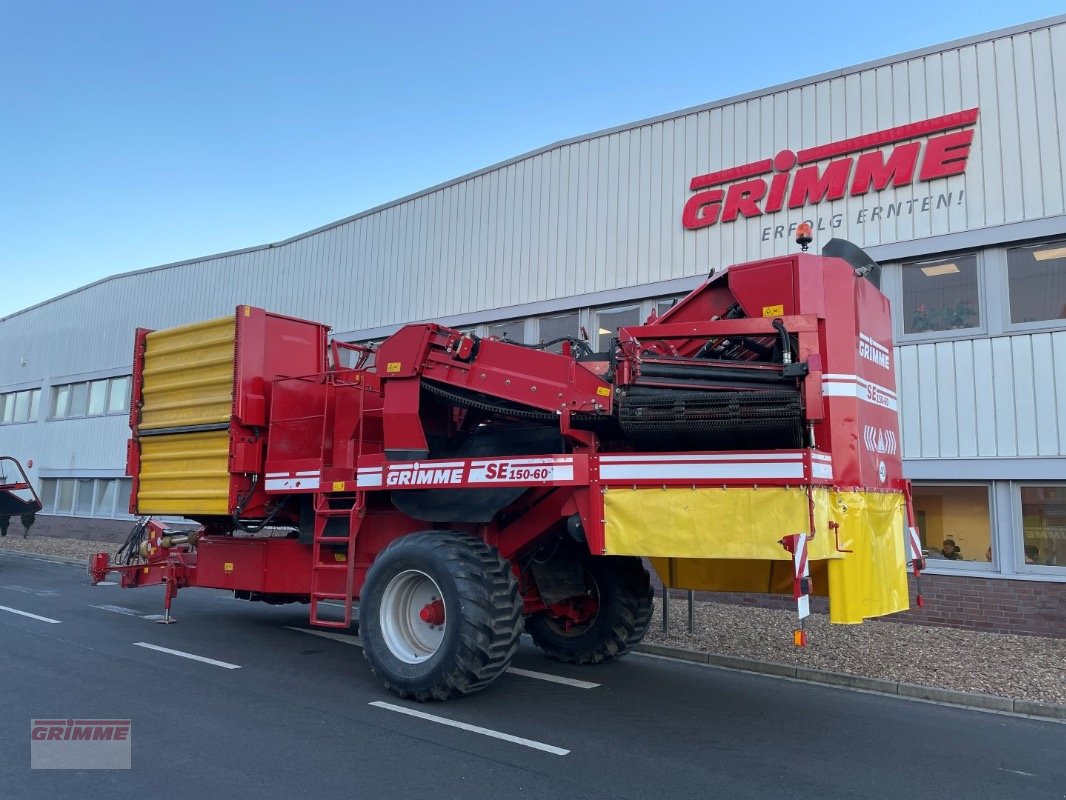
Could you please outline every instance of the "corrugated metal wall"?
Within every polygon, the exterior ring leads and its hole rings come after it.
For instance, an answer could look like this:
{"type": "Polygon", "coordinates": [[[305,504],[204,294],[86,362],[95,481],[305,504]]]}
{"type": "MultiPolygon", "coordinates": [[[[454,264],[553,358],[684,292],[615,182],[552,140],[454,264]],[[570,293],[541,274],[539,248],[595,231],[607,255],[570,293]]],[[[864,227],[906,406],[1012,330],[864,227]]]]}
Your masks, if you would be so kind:
{"type": "MultiPolygon", "coordinates": [[[[692,176],[769,157],[785,147],[795,150],[978,106],[980,114],[967,175],[882,192],[873,202],[884,204],[964,190],[963,202],[861,225],[854,222],[864,197],[820,204],[816,213],[827,220],[839,212],[843,225],[831,232],[862,245],[882,244],[1062,214],[1066,209],[1062,176],[1066,151],[1066,22],[832,76],[757,96],[560,145],[304,237],[269,247],[114,278],[0,321],[0,387],[127,365],[135,327],[160,328],[225,314],[242,302],[326,322],[344,331],[493,309],[560,298],[704,273],[708,268],[790,250],[791,238],[763,237],[765,227],[795,222],[813,213],[811,208],[690,231],[680,221],[692,176]]],[[[112,428],[122,423],[108,420],[1,427],[0,450],[14,450],[28,436],[49,466],[118,466],[112,428]],[[77,444],[59,433],[65,425],[79,425],[77,444]]],[[[966,412],[967,391],[949,392],[947,365],[964,379],[969,348],[1037,347],[1038,336],[999,342],[923,346],[901,350],[902,361],[937,365],[937,398],[966,412]]],[[[997,423],[994,441],[980,424],[973,426],[978,454],[1044,453],[1055,440],[1060,453],[1066,423],[1057,416],[1053,434],[1018,415],[997,423]]],[[[906,416],[909,454],[968,452],[967,427],[921,406],[906,416]]],[[[1043,402],[1036,384],[1015,394],[1013,384],[999,383],[987,393],[973,391],[973,418],[980,419],[984,404],[1030,406],[1043,402]]],[[[903,372],[904,387],[918,373],[903,372]]],[[[932,397],[926,382],[919,396],[932,397]]]]}
{"type": "Polygon", "coordinates": [[[901,346],[896,348],[899,386],[907,388],[901,392],[902,443],[904,458],[952,458],[1056,456],[1066,454],[1066,331],[901,346]]]}

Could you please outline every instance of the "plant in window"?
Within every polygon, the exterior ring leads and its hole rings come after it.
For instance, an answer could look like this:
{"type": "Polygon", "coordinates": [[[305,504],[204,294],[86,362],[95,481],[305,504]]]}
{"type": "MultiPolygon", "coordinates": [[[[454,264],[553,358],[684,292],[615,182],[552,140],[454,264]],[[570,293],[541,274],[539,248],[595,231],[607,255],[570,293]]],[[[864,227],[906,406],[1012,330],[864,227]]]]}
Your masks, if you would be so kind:
{"type": "Polygon", "coordinates": [[[920,303],[912,316],[909,332],[914,333],[941,330],[961,329],[972,327],[977,323],[978,315],[971,300],[959,300],[955,305],[932,309],[920,303]]]}
{"type": "Polygon", "coordinates": [[[941,311],[944,329],[958,329],[971,327],[975,324],[977,316],[977,312],[973,309],[972,302],[968,300],[959,300],[954,307],[947,307],[941,311]]]}
{"type": "Polygon", "coordinates": [[[912,316],[910,328],[911,332],[923,332],[937,329],[937,313],[928,309],[924,304],[919,304],[915,312],[912,316]]]}

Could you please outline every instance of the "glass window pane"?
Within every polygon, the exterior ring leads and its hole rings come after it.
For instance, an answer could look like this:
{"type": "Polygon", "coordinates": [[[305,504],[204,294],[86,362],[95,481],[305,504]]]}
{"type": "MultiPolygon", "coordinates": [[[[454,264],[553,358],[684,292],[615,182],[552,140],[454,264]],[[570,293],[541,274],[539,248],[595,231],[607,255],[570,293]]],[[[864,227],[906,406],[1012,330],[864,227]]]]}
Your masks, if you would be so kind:
{"type": "MultiPolygon", "coordinates": [[[[564,314],[539,319],[539,343],[544,344],[564,337],[577,338],[579,334],[579,320],[577,311],[564,314]]],[[[558,353],[562,351],[562,343],[557,343],[545,349],[548,351],[558,353]]]]}
{"type": "Polygon", "coordinates": [[[681,298],[664,298],[656,301],[656,312],[657,316],[660,316],[674,306],[681,298]]]}
{"type": "Polygon", "coordinates": [[[923,547],[931,560],[942,559],[958,561],[991,562],[991,539],[989,493],[988,486],[944,486],[914,485],[913,490],[914,507],[923,547]]]}
{"type": "Polygon", "coordinates": [[[97,380],[90,382],[89,387],[88,415],[102,415],[105,411],[108,380],[97,380]]]}
{"type": "Polygon", "coordinates": [[[110,517],[114,515],[114,504],[117,491],[117,480],[100,479],[96,481],[96,491],[95,516],[101,516],[110,517]]]}
{"type": "Polygon", "coordinates": [[[0,396],[0,422],[5,423],[11,423],[13,420],[15,400],[13,394],[9,393],[0,396]]]}
{"type": "Polygon", "coordinates": [[[38,419],[39,413],[40,389],[35,389],[30,391],[30,400],[29,421],[35,421],[38,419]]]}
{"type": "Polygon", "coordinates": [[[1011,249],[1007,251],[1011,323],[1020,323],[1062,319],[1066,319],[1066,240],[1036,246],[1011,249]]]}
{"type": "Polygon", "coordinates": [[[56,501],[56,512],[70,514],[73,510],[74,501],[75,481],[72,479],[61,479],[57,481],[58,485],[58,489],[56,501]]]}
{"type": "Polygon", "coordinates": [[[641,322],[639,306],[635,305],[619,308],[597,310],[595,314],[595,324],[597,331],[597,347],[600,351],[609,349],[611,338],[617,335],[617,328],[625,326],[636,325],[641,322]]]}
{"type": "Polygon", "coordinates": [[[70,385],[60,385],[53,387],[52,393],[52,403],[51,416],[54,418],[62,418],[67,416],[70,392],[70,385]]]}
{"type": "Polygon", "coordinates": [[[1025,563],[1055,566],[1066,566],[1066,486],[1029,486],[1021,488],[1023,527],[1023,554],[1025,563]]]}
{"type": "Polygon", "coordinates": [[[71,398],[70,403],[69,416],[85,416],[88,406],[88,385],[83,382],[71,385],[71,398]]]}
{"type": "Polygon", "coordinates": [[[14,394],[15,400],[13,422],[25,422],[29,420],[30,391],[21,391],[14,394]]]}
{"type": "Polygon", "coordinates": [[[77,485],[75,511],[79,516],[90,516],[92,513],[92,507],[94,488],[94,481],[91,479],[77,479],[77,485]]]}
{"type": "Polygon", "coordinates": [[[54,479],[42,479],[41,484],[41,492],[42,510],[46,512],[53,512],[56,496],[57,481],[54,479]]]}
{"type": "Polygon", "coordinates": [[[903,292],[904,334],[980,327],[976,255],[956,255],[936,261],[903,265],[903,292]]]}
{"type": "Polygon", "coordinates": [[[494,323],[487,326],[487,335],[514,342],[524,343],[524,329],[525,325],[524,320],[513,320],[511,321],[494,323]]]}
{"type": "Polygon", "coordinates": [[[121,479],[117,481],[118,487],[118,492],[115,511],[116,515],[128,515],[129,513],[132,482],[130,479],[121,479]]]}
{"type": "Polygon", "coordinates": [[[129,410],[128,406],[130,390],[130,376],[111,379],[108,406],[108,413],[117,413],[129,410]]]}

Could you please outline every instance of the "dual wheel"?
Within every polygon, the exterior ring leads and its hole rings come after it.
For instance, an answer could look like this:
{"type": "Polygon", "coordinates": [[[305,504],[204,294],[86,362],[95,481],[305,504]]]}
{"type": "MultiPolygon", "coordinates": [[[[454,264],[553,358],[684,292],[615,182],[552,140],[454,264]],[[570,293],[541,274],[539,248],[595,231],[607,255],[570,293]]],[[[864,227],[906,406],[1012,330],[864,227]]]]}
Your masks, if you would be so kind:
{"type": "MultiPolygon", "coordinates": [[[[452,531],[429,531],[411,534],[394,541],[378,555],[367,574],[359,605],[359,627],[365,655],[372,669],[392,692],[420,701],[446,699],[476,692],[500,677],[516,652],[523,627],[523,603],[511,565],[498,551],[476,536],[452,531]]],[[[596,610],[579,624],[570,624],[546,611],[528,617],[525,628],[549,657],[572,663],[598,663],[628,651],[642,639],[650,621],[652,603],[648,574],[638,558],[584,557],[587,592],[586,602],[596,610]]]]}

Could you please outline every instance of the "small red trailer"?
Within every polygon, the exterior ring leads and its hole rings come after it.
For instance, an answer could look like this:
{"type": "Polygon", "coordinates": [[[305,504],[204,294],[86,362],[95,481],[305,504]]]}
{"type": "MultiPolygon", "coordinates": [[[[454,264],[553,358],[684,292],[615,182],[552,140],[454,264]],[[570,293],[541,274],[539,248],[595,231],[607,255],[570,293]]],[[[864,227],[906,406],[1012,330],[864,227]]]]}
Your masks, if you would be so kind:
{"type": "Polygon", "coordinates": [[[653,597],[645,558],[670,588],[792,593],[804,617],[809,593],[829,595],[832,621],[853,623],[908,608],[907,564],[920,568],[900,455],[889,304],[871,279],[880,271],[856,248],[833,242],[826,249],[849,258],[801,253],[723,269],[657,319],[620,329],[607,350],[594,354],[581,339],[532,346],[468,334],[433,323],[408,324],[375,348],[329,340],[327,326],[241,305],[231,317],[136,336],[128,470],[133,479],[132,513],[193,519],[200,527],[178,532],[153,519],[139,524],[114,561],[100,553],[90,565],[95,582],[117,570],[125,587],[165,583],[167,616],[178,589],[193,586],[231,589],[239,599],[309,603],[311,624],[347,628],[358,599],[358,624],[370,665],[391,690],[413,699],[442,699],[479,690],[505,671],[523,629],[553,659],[591,664],[625,653],[641,641],[650,622],[653,597]]]}

